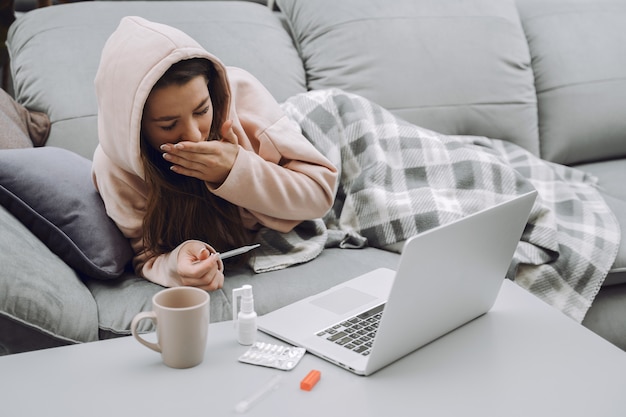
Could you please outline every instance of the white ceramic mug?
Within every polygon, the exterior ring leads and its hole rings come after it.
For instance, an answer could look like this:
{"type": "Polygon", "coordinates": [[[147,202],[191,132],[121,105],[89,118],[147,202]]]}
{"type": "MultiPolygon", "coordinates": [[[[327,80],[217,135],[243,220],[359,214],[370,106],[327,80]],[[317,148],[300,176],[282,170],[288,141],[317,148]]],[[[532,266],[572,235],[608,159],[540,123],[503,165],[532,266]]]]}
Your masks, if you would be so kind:
{"type": "Polygon", "coordinates": [[[210,317],[210,311],[209,307],[210,299],[208,292],[194,287],[175,287],[162,290],[152,297],[152,311],[138,313],[134,318],[131,324],[131,331],[133,335],[140,343],[157,352],[161,353],[163,362],[173,368],[188,368],[198,365],[203,361],[206,347],[210,317]],[[144,319],[152,320],[156,325],[157,343],[153,343],[146,340],[137,333],[137,325],[144,319]]]}

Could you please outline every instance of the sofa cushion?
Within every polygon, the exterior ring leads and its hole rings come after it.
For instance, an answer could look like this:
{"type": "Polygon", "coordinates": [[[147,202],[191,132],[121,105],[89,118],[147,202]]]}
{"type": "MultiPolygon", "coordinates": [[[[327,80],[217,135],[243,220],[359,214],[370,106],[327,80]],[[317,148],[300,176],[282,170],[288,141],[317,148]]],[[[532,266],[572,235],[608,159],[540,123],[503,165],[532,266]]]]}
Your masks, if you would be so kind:
{"type": "Polygon", "coordinates": [[[598,178],[598,187],[607,204],[616,216],[621,228],[621,241],[617,256],[613,266],[603,285],[613,285],[622,283],[626,283],[626,187],[624,187],[624,173],[626,173],[626,159],[624,159],[579,165],[577,168],[590,173],[598,178]]]}
{"type": "Polygon", "coordinates": [[[18,218],[55,253],[71,266],[89,277],[105,279],[117,278],[122,274],[133,254],[130,244],[106,213],[104,205],[91,180],[91,161],[64,149],[49,147],[5,150],[0,151],[0,203],[18,218]]]}
{"type": "Polygon", "coordinates": [[[520,14],[529,45],[535,75],[538,100],[541,155],[544,159],[566,164],[571,164],[615,158],[626,155],[626,39],[626,2],[618,0],[557,0],[551,1],[517,0],[520,14]]]}
{"type": "Polygon", "coordinates": [[[379,104],[412,123],[446,134],[479,135],[512,141],[538,155],[537,109],[533,77],[527,45],[514,2],[510,0],[475,0],[469,5],[467,1],[364,0],[277,0],[278,5],[287,18],[304,63],[310,89],[338,88],[361,95],[379,104]]]}
{"type": "Polygon", "coordinates": [[[603,287],[599,292],[587,313],[582,323],[586,327],[623,350],[626,351],[626,334],[624,331],[624,317],[626,317],[626,284],[603,287]]]}
{"type": "MultiPolygon", "coordinates": [[[[314,261],[275,271],[255,275],[249,267],[226,266],[224,288],[211,292],[211,322],[230,320],[232,316],[232,290],[246,284],[252,285],[255,303],[255,310],[259,316],[298,300],[320,292],[356,276],[380,267],[396,268],[399,258],[398,254],[373,248],[355,249],[346,249],[330,248],[323,251],[314,261]]],[[[130,324],[134,316],[140,311],[150,309],[152,295],[163,288],[144,279],[135,277],[129,274],[117,281],[90,280],[86,282],[98,306],[99,315],[100,335],[103,339],[130,334],[130,324]]],[[[139,324],[142,332],[153,330],[153,324],[147,320],[139,324]]]]}
{"type": "Polygon", "coordinates": [[[268,7],[251,2],[186,2],[183,8],[178,1],[150,2],[149,8],[145,2],[79,2],[34,10],[20,17],[10,28],[8,42],[16,100],[27,108],[44,112],[50,117],[52,124],[48,145],[69,149],[91,159],[97,143],[97,106],[93,84],[103,45],[125,15],[139,15],[147,19],[171,25],[184,31],[217,56],[227,65],[242,67],[257,77],[279,101],[306,90],[304,71],[293,42],[280,19],[268,7]]]}
{"type": "Polygon", "coordinates": [[[0,291],[0,354],[13,353],[31,348],[28,340],[21,340],[20,334],[25,334],[14,330],[17,324],[22,329],[28,328],[31,333],[38,333],[47,339],[47,345],[55,345],[51,340],[62,342],[87,342],[97,340],[97,311],[94,299],[74,271],[55,255],[19,221],[6,210],[0,206],[0,291]]]}

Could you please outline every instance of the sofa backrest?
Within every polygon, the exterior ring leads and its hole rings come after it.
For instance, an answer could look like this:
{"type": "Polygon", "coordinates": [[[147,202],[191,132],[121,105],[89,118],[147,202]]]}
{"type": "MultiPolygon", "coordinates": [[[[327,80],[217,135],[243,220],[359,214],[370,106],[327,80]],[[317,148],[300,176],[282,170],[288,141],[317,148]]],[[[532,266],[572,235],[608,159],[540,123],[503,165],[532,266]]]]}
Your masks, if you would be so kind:
{"type": "Polygon", "coordinates": [[[29,109],[47,112],[53,124],[48,145],[63,147],[90,158],[97,143],[96,106],[93,85],[102,47],[123,16],[133,14],[176,26],[190,34],[228,65],[241,66],[256,75],[280,101],[308,89],[339,88],[367,97],[409,121],[446,134],[478,135],[512,141],[550,161],[573,164],[626,156],[626,3],[622,0],[446,0],[276,0],[282,11],[280,15],[261,5],[247,2],[167,2],[95,2],[73,3],[36,10],[23,15],[11,27],[9,42],[16,99],[29,109]]]}
{"type": "Polygon", "coordinates": [[[413,123],[448,134],[480,135],[512,141],[550,161],[571,165],[626,156],[626,2],[619,0],[398,0],[377,1],[348,0],[276,0],[290,25],[305,66],[309,89],[337,87],[366,96],[413,123]]]}

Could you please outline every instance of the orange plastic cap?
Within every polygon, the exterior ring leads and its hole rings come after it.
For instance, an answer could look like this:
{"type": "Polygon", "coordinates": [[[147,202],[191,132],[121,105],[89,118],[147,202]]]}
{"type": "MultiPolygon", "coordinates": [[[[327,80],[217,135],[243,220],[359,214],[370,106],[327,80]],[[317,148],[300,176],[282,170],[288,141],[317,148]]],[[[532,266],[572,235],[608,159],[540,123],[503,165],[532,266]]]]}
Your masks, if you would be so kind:
{"type": "Polygon", "coordinates": [[[311,370],[306,376],[300,383],[300,388],[303,390],[310,391],[317,383],[320,380],[321,376],[321,372],[317,370],[311,370]]]}

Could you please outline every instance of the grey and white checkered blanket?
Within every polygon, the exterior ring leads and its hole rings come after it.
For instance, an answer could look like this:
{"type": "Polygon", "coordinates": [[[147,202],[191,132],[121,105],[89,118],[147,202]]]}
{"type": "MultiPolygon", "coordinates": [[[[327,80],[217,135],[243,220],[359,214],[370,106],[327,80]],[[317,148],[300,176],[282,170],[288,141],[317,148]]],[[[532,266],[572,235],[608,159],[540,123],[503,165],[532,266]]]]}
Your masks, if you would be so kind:
{"type": "Polygon", "coordinates": [[[403,121],[381,107],[361,97],[333,89],[309,92],[292,97],[283,104],[283,109],[301,128],[304,135],[338,167],[340,177],[333,207],[324,218],[304,222],[287,234],[265,229],[259,231],[258,240],[262,245],[251,260],[251,266],[257,272],[276,270],[313,259],[326,247],[360,248],[367,245],[383,249],[401,248],[401,242],[422,231],[447,223],[536,188],[538,196],[508,273],[508,277],[580,323],[615,259],[620,239],[619,225],[597,190],[594,178],[578,170],[544,161],[512,143],[480,137],[442,135],[403,121]]]}

